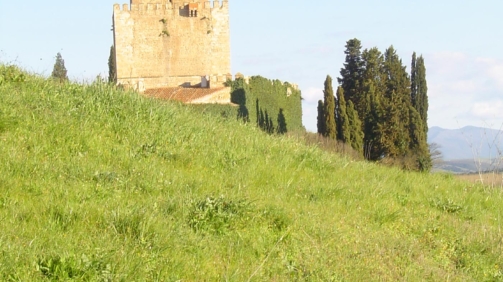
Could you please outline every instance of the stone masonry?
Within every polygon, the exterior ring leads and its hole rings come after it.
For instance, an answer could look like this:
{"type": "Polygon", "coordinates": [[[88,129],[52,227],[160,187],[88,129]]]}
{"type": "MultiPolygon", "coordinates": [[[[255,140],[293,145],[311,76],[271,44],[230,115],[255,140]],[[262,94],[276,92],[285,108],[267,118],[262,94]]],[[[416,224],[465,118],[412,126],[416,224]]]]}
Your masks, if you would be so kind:
{"type": "Polygon", "coordinates": [[[143,92],[144,90],[167,87],[198,87],[221,88],[230,75],[230,40],[228,0],[219,1],[191,0],[131,0],[130,4],[114,4],[113,23],[114,42],[116,58],[117,83],[143,92]]]}

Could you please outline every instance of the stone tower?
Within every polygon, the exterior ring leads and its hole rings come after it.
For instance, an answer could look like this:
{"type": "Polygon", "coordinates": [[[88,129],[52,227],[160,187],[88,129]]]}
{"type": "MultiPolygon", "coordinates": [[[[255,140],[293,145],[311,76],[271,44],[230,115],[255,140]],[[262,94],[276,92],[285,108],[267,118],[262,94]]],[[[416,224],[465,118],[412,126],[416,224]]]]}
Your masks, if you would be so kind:
{"type": "Polygon", "coordinates": [[[131,0],[130,4],[114,4],[113,22],[114,42],[116,58],[116,71],[118,83],[141,91],[154,88],[185,86],[220,87],[230,73],[230,41],[228,0],[213,1],[199,0],[131,0]]]}

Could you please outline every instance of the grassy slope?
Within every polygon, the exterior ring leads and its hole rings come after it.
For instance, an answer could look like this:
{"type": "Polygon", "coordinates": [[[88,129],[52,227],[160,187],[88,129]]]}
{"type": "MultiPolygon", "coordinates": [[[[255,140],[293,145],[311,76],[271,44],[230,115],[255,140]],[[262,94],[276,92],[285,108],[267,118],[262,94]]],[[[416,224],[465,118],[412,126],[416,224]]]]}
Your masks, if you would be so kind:
{"type": "Polygon", "coordinates": [[[118,92],[102,85],[89,86],[69,85],[63,87],[29,76],[25,83],[5,83],[0,86],[0,264],[0,280],[63,280],[69,277],[83,280],[166,281],[266,281],[340,281],[397,280],[502,281],[503,274],[502,192],[459,182],[448,176],[408,173],[363,162],[355,162],[305,146],[291,139],[265,135],[252,126],[202,115],[181,105],[148,100],[133,94],[118,92]]]}

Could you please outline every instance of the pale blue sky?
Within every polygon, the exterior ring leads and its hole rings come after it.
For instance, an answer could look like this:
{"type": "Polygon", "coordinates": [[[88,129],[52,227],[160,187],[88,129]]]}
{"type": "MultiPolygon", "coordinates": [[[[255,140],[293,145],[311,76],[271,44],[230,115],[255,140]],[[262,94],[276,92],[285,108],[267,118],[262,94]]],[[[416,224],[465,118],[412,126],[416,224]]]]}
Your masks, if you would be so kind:
{"type": "MultiPolygon", "coordinates": [[[[359,1],[322,0],[318,1],[255,0],[251,1],[229,0],[230,4],[232,73],[240,72],[246,75],[260,75],[273,79],[279,79],[299,84],[303,94],[304,124],[308,130],[316,131],[316,103],[322,96],[323,83],[327,74],[337,77],[344,60],[344,45],[348,39],[359,38],[365,48],[378,47],[381,51],[393,44],[409,69],[411,57],[413,50],[425,57],[430,101],[429,126],[440,126],[446,128],[457,128],[468,125],[499,128],[503,123],[503,0],[458,1],[449,0],[437,1],[430,0],[414,1],[403,0],[359,1]]],[[[61,0],[45,1],[14,1],[0,0],[0,61],[16,63],[33,72],[49,75],[52,70],[56,53],[61,51],[71,78],[79,81],[90,80],[100,73],[106,75],[109,49],[112,43],[111,21],[114,0],[65,1],[61,0]]]]}

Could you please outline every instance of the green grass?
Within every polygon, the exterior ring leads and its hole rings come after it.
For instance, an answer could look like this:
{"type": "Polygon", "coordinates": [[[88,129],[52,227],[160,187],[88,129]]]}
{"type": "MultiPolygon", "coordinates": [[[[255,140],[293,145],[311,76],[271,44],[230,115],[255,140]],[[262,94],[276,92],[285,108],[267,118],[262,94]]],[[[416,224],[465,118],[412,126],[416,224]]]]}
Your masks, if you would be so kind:
{"type": "Polygon", "coordinates": [[[102,84],[86,85],[70,84],[62,85],[26,74],[22,79],[15,79],[17,68],[0,67],[0,281],[11,281],[267,281],[503,281],[502,191],[459,181],[448,175],[434,175],[406,172],[365,162],[357,162],[304,145],[295,138],[269,136],[253,126],[216,115],[206,115],[183,105],[146,99],[134,93],[121,92],[102,84]]]}

